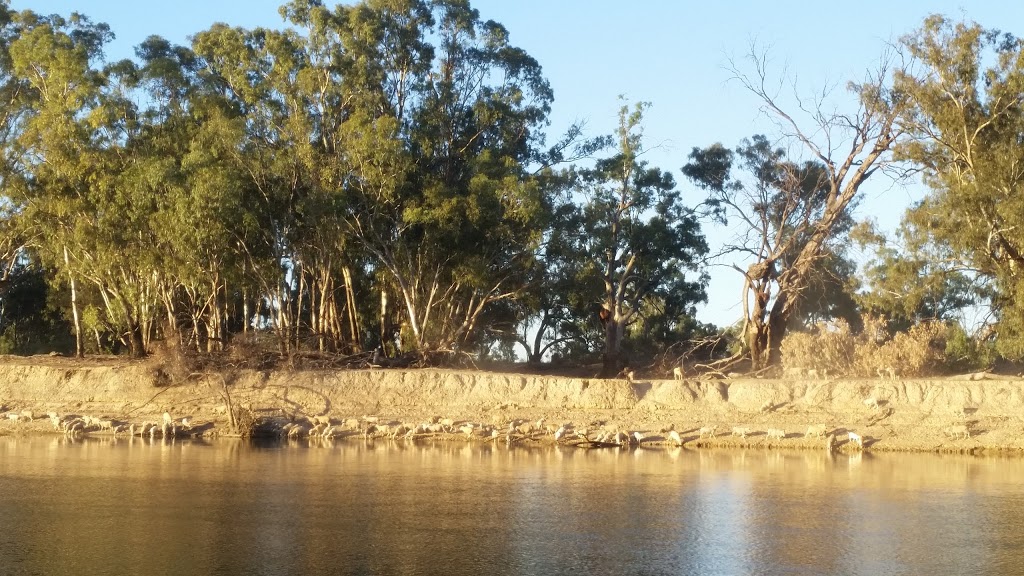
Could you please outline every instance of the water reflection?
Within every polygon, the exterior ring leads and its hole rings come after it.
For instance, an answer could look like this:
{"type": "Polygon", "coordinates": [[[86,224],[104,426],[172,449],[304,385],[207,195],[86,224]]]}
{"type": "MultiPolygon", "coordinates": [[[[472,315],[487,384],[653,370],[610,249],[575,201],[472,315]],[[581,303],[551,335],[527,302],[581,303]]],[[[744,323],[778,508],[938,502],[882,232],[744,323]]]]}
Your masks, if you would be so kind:
{"type": "Polygon", "coordinates": [[[0,574],[109,574],[182,572],[200,574],[824,574],[1014,573],[1016,552],[1023,546],[1020,514],[1024,460],[925,455],[831,455],[818,451],[704,450],[592,450],[450,443],[360,442],[300,442],[256,444],[225,440],[208,443],[130,439],[1,438],[0,446],[0,574]]]}

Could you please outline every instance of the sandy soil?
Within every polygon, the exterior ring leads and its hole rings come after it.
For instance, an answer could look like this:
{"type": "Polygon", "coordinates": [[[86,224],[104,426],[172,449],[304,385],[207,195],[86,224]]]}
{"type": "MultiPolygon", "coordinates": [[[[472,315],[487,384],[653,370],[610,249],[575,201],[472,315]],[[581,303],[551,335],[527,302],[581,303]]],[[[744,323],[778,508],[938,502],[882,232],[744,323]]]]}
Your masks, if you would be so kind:
{"type": "Polygon", "coordinates": [[[611,380],[473,371],[431,370],[282,370],[274,371],[234,370],[200,374],[174,379],[152,363],[100,358],[82,361],[57,357],[0,357],[0,414],[33,411],[34,420],[0,418],[0,434],[55,433],[44,413],[87,415],[131,424],[159,420],[165,411],[176,418],[187,417],[206,434],[227,433],[226,403],[248,408],[258,415],[283,421],[323,415],[336,422],[376,415],[381,421],[419,423],[437,417],[494,425],[504,429],[513,418],[531,422],[542,418],[554,425],[570,422],[595,434],[598,430],[640,431],[654,444],[667,440],[665,430],[673,427],[690,447],[747,446],[822,449],[825,441],[805,434],[810,426],[821,425],[845,442],[847,430],[862,435],[867,450],[1024,453],[1024,379],[979,374],[932,380],[780,380],[758,379],[700,380],[611,380]],[[954,438],[946,432],[952,426],[965,426],[971,436],[954,438]],[[715,436],[699,438],[699,428],[717,426],[715,436]],[[785,438],[768,438],[768,428],[784,431],[785,438]],[[731,434],[734,427],[749,429],[746,437],[731,434]]]}

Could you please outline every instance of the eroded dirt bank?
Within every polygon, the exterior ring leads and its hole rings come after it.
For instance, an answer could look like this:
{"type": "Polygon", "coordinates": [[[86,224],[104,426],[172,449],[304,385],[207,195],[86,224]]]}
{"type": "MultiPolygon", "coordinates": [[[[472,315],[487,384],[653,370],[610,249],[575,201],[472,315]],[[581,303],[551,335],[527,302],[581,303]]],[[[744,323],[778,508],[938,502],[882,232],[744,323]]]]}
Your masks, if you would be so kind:
{"type": "Polygon", "coordinates": [[[821,440],[803,437],[809,426],[824,424],[831,432],[857,431],[872,450],[1024,452],[1024,380],[821,380],[793,381],[748,379],[698,381],[644,380],[635,382],[516,374],[442,370],[236,371],[197,375],[171,384],[149,364],[107,360],[77,362],[68,358],[0,358],[0,401],[4,412],[34,411],[37,419],[30,422],[1,419],[0,433],[53,433],[45,412],[86,415],[137,423],[158,419],[165,412],[221,432],[227,432],[226,393],[234,405],[247,406],[260,415],[294,417],[325,415],[335,420],[373,415],[385,420],[418,423],[435,416],[505,426],[512,419],[536,420],[543,417],[552,423],[572,422],[581,427],[639,431],[658,441],[662,430],[673,424],[688,446],[822,447],[821,440]],[[945,429],[963,424],[971,433],[969,438],[951,438],[945,429]],[[698,428],[717,425],[717,436],[699,439],[698,428]],[[768,428],[786,431],[785,439],[768,439],[768,428]],[[731,434],[733,427],[749,428],[746,439],[731,434]]]}

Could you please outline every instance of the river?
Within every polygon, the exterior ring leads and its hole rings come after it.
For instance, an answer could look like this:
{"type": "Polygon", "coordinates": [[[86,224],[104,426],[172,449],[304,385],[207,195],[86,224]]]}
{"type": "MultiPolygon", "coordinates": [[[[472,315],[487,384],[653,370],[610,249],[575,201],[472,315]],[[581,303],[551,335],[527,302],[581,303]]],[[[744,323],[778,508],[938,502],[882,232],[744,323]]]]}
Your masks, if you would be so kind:
{"type": "Polygon", "coordinates": [[[238,574],[243,575],[364,574],[577,574],[866,574],[1017,574],[1024,543],[1024,459],[918,454],[827,455],[824,451],[533,448],[454,443],[363,442],[254,444],[232,439],[206,443],[42,437],[0,437],[0,575],[238,574]]]}

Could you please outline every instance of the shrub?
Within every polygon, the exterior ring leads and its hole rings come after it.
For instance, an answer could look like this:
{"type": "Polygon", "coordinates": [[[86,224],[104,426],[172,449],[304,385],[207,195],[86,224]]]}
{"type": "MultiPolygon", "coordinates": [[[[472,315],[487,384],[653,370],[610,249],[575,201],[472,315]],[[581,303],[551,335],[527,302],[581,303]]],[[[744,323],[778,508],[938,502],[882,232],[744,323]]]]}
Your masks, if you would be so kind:
{"type": "Polygon", "coordinates": [[[913,326],[909,331],[888,335],[883,318],[869,316],[864,318],[864,328],[855,335],[845,321],[820,323],[807,332],[792,332],[784,340],[781,346],[783,366],[787,369],[827,371],[831,374],[855,377],[898,376],[913,377],[930,375],[943,371],[945,367],[948,328],[940,322],[924,322],[913,326]]]}
{"type": "Polygon", "coordinates": [[[945,364],[957,372],[963,372],[983,370],[993,365],[998,355],[996,350],[992,343],[972,337],[958,323],[950,326],[946,341],[945,356],[945,364]]]}
{"type": "Polygon", "coordinates": [[[849,326],[843,319],[832,323],[819,323],[807,332],[790,332],[781,343],[781,349],[784,367],[805,370],[813,369],[819,371],[828,370],[829,373],[843,373],[850,364],[854,348],[849,326]]]}

